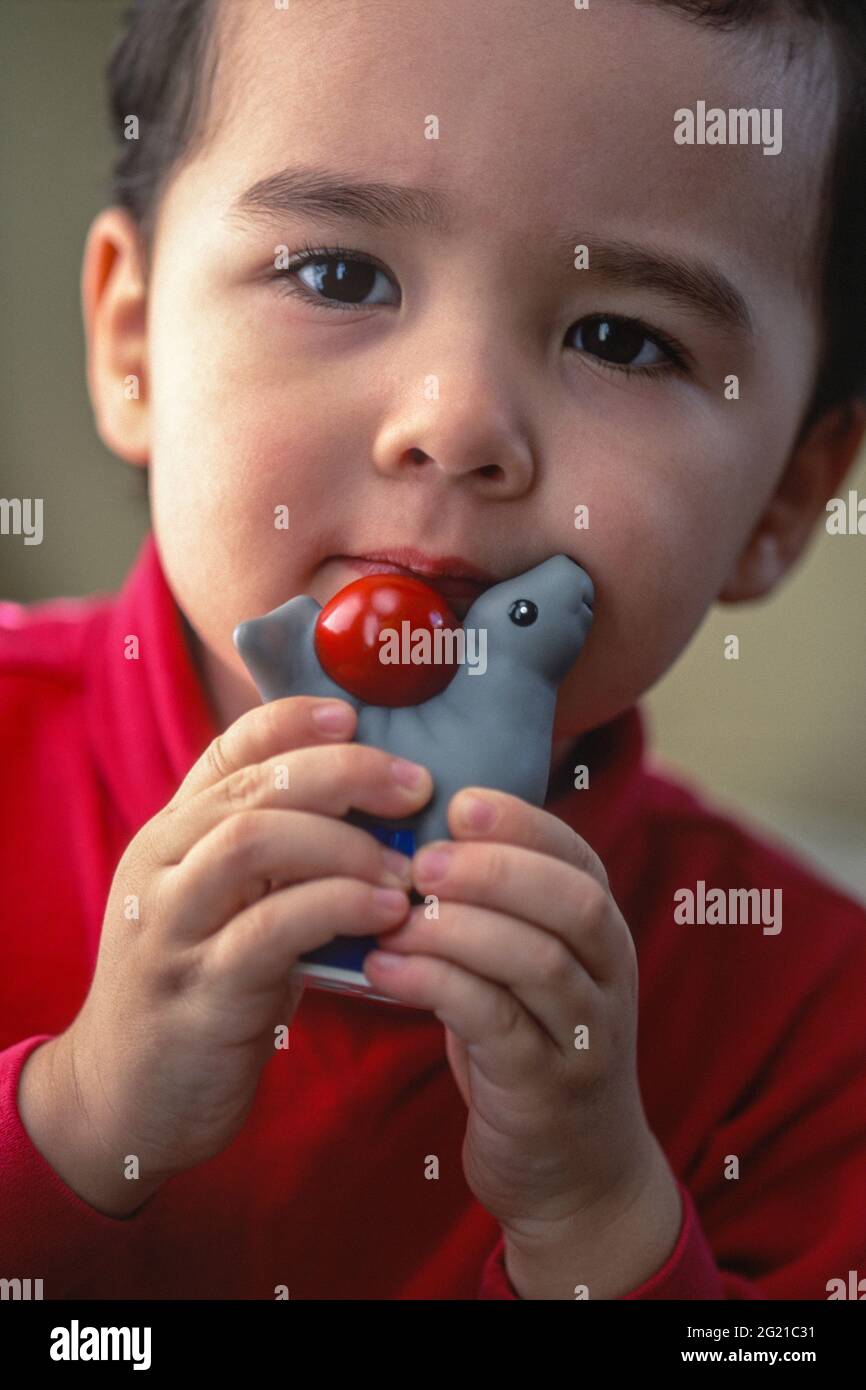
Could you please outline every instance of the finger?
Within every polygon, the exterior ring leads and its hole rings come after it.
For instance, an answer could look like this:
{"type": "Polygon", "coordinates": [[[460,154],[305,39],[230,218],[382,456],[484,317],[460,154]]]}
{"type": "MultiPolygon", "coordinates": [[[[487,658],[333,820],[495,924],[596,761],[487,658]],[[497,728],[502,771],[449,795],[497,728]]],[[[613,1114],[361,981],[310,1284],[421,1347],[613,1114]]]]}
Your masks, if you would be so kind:
{"type": "Polygon", "coordinates": [[[467,1045],[483,1045],[483,1051],[473,1053],[473,1062],[490,1085],[511,1086],[517,1083],[536,1081],[541,1069],[550,1065],[551,1052],[549,1040],[510,992],[448,961],[422,955],[399,956],[393,964],[383,960],[381,951],[372,951],[364,958],[363,971],[374,988],[414,1007],[430,1010],[467,1045]]]}
{"type": "Polygon", "coordinates": [[[325,945],[339,935],[370,936],[399,920],[408,909],[408,898],[404,897],[405,906],[389,907],[377,900],[375,887],[350,878],[321,878],[275,892],[243,911],[207,942],[202,958],[200,977],[216,1007],[223,1001],[229,1008],[238,996],[279,990],[285,993],[290,973],[301,955],[325,945]]]}
{"type": "Polygon", "coordinates": [[[215,785],[205,789],[170,816],[159,817],[154,827],[162,863],[178,863],[203,837],[229,815],[247,810],[275,808],[306,810],[340,819],[353,807],[387,819],[404,817],[422,806],[432,793],[432,779],[428,770],[420,767],[417,787],[406,785],[403,770],[407,764],[382,750],[358,743],[344,743],[333,746],[315,745],[282,752],[263,762],[244,765],[215,785]]]}
{"type": "Polygon", "coordinates": [[[284,1001],[284,1009],[288,1020],[292,1019],[297,1010],[306,986],[307,979],[305,975],[291,971],[289,975],[289,982],[284,1001]]]}
{"type": "Polygon", "coordinates": [[[488,788],[475,786],[463,788],[451,798],[448,811],[450,833],[460,840],[481,839],[516,845],[548,855],[583,871],[608,888],[608,876],[602,861],[588,843],[558,817],[513,795],[488,788]],[[475,824],[472,815],[475,805],[481,806],[486,817],[482,824],[475,824]]]}
{"type": "Polygon", "coordinates": [[[448,961],[513,993],[558,1050],[566,1056],[573,1056],[575,1028],[586,1024],[593,1038],[601,1015],[599,990],[567,946],[553,935],[512,916],[462,903],[441,903],[438,919],[427,919],[424,906],[413,907],[404,924],[379,936],[380,947],[387,952],[428,955],[448,961]]]}
{"type": "Polygon", "coordinates": [[[563,942],[597,983],[614,981],[633,958],[634,946],[627,928],[607,891],[593,876],[562,861],[518,846],[482,841],[436,841],[425,846],[412,860],[413,881],[420,894],[487,907],[532,922],[563,942]],[[441,864],[435,875],[429,867],[435,852],[441,864]]]}
{"type": "Polygon", "coordinates": [[[235,813],[221,822],[191,849],[188,855],[157,882],[157,919],[171,923],[171,935],[176,941],[199,939],[217,930],[223,923],[267,894],[273,880],[282,885],[337,875],[360,879],[372,885],[399,885],[398,869],[406,873],[402,883],[409,888],[409,860],[389,850],[365,830],[331,818],[306,812],[265,809],[235,813]]]}
{"type": "Polygon", "coordinates": [[[187,774],[174,796],[165,809],[172,812],[202,791],[217,784],[250,764],[257,764],[282,751],[321,742],[332,742],[351,739],[356,725],[356,714],[352,705],[346,701],[296,696],[269,701],[246,712],[213,740],[187,774]],[[344,711],[343,724],[323,728],[316,720],[323,709],[344,711]]]}

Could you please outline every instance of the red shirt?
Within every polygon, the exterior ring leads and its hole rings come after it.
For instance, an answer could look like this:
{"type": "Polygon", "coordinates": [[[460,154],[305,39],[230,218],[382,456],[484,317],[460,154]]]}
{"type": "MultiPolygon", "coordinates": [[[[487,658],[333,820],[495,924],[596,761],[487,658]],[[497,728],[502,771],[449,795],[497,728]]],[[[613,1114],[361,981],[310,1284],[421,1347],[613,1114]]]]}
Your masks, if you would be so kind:
{"type": "MultiPolygon", "coordinates": [[[[279,1284],[295,1299],[514,1299],[504,1266],[500,1228],[469,1192],[460,1164],[466,1112],[445,1057],[442,1023],[423,1011],[308,989],[290,1027],[290,1046],[268,1062],[245,1127],[220,1155],[168,1181],[129,1219],[106,1217],[81,1200],[38,1153],[21,1124],[16,1102],[19,1073],[31,1050],[68,1027],[83,1003],[95,964],[104,909],[115,866],[131,836],[166,803],[217,729],[185,644],[179,616],[149,535],[120,595],[0,606],[0,876],[4,902],[0,935],[0,1277],[43,1278],[45,1298],[272,1299],[279,1284]],[[425,1156],[439,1155],[439,1180],[425,1180],[425,1156]],[[129,634],[139,637],[139,660],[124,656],[129,634]]],[[[644,750],[642,720],[634,709],[583,739],[574,759],[589,765],[590,788],[564,791],[547,806],[588,840],[607,867],[613,892],[635,938],[640,970],[639,1076],[646,1115],[681,1185],[684,1223],[667,1263],[627,1299],[827,1298],[827,1280],[866,1270],[866,912],[853,901],[653,767],[644,750]],[[708,887],[782,889],[783,929],[773,936],[757,925],[677,924],[674,894],[700,881],[708,887]]]]}

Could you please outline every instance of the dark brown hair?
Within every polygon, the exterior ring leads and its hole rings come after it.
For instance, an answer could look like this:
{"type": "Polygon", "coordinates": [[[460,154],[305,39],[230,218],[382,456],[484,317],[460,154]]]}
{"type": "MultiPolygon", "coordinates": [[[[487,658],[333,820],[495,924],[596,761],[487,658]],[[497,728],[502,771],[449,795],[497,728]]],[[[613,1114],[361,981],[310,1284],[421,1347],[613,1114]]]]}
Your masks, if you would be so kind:
{"type": "Polygon", "coordinates": [[[220,0],[132,0],[121,17],[121,31],[111,51],[106,69],[110,129],[119,149],[111,171],[109,195],[111,203],[128,209],[138,224],[149,259],[160,198],[172,173],[183,160],[190,159],[206,138],[218,51],[217,44],[220,0]],[[126,122],[131,115],[138,119],[137,138],[127,138],[126,122]]]}
{"type": "MultiPolygon", "coordinates": [[[[768,29],[787,22],[792,32],[788,62],[798,50],[795,33],[807,46],[817,24],[828,33],[832,46],[838,93],[838,117],[823,181],[818,242],[815,253],[822,350],[812,394],[804,409],[799,437],[827,410],[858,395],[866,398],[866,285],[862,249],[866,244],[866,0],[641,0],[682,14],[685,19],[723,31],[752,26],[768,29]]],[[[109,201],[127,209],[139,224],[145,258],[149,258],[161,193],[176,166],[194,153],[209,133],[210,99],[219,51],[217,35],[222,0],[132,0],[122,18],[122,30],[108,60],[107,75],[111,128],[120,148],[110,176],[109,201]],[[139,120],[139,139],[125,139],[124,122],[132,114],[139,120]]]]}

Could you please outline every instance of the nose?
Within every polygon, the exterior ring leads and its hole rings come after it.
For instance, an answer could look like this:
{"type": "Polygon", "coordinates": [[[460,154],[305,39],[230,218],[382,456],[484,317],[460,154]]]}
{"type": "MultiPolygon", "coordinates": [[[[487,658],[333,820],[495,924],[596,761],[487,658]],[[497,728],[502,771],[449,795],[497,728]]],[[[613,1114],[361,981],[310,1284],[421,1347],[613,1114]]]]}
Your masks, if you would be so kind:
{"type": "Polygon", "coordinates": [[[373,464],[383,476],[425,478],[432,482],[457,484],[479,495],[507,500],[522,497],[531,487],[537,470],[532,447],[513,410],[493,400],[482,388],[436,381],[421,385],[416,401],[396,410],[380,430],[373,448],[373,464]],[[436,391],[436,399],[426,399],[426,391],[436,391]]]}

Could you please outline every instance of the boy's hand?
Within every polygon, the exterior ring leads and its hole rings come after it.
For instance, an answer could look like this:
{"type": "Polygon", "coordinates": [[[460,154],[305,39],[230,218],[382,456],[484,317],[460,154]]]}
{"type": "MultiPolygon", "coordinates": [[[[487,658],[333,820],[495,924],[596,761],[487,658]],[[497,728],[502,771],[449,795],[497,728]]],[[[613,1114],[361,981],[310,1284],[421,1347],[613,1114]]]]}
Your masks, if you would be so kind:
{"type": "Polygon", "coordinates": [[[251,1108],[262,1068],[274,1052],[276,1025],[289,1025],[303,991],[303,977],[291,975],[299,956],[341,935],[371,935],[405,918],[409,908],[410,862],[342,818],[353,807],[386,819],[406,816],[429,800],[433,782],[425,769],[414,791],[397,781],[389,753],[352,742],[356,713],[347,702],[294,697],[267,703],[246,713],[209,746],[168,805],[138,832],[121,858],[111,886],[93,982],[81,1010],[67,1031],[35,1051],[22,1070],[19,1103],[22,1121],[42,1154],[84,1200],[113,1216],[137,1209],[163,1179],[219,1153],[241,1128],[251,1108]],[[328,734],[315,726],[313,711],[326,702],[346,710],[346,727],[328,734]],[[402,881],[394,905],[377,902],[377,888],[402,881]],[[141,1179],[124,1179],[126,1156],[138,1156],[141,1179]]]}
{"type": "Polygon", "coordinates": [[[573,1297],[575,1285],[586,1284],[591,1297],[616,1297],[634,1288],[664,1263],[676,1241],[682,1212],[676,1182],[644,1115],[636,1071],[638,970],[633,939],[610,891],[605,870],[590,846],[558,818],[511,795],[480,787],[462,790],[449,805],[449,829],[456,839],[425,846],[412,861],[417,891],[438,897],[438,918],[426,919],[424,905],[414,906],[405,924],[378,936],[383,949],[367,955],[363,969],[374,986],[410,1005],[432,1010],[445,1025],[447,1056],[469,1113],[463,1156],[466,1179],[476,1198],[503,1226],[508,1272],[522,1297],[573,1297]],[[495,813],[492,824],[473,827],[465,816],[474,799],[495,813]],[[442,851],[447,860],[435,877],[425,866],[442,851]]]}

